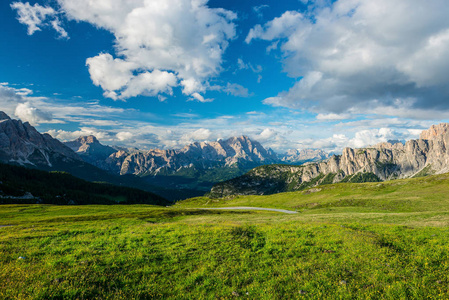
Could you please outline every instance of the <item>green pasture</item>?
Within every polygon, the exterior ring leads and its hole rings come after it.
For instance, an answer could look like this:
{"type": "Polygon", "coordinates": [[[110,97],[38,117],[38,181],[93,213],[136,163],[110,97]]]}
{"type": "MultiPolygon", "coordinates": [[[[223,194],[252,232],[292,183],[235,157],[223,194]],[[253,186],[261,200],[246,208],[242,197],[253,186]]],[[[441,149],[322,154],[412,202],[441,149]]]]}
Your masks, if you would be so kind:
{"type": "Polygon", "coordinates": [[[242,196],[226,199],[193,198],[167,208],[145,205],[97,205],[75,206],[32,205],[0,205],[0,225],[15,225],[0,228],[0,299],[290,299],[449,299],[449,175],[439,175],[429,177],[378,183],[329,185],[305,191],[265,196],[242,196]],[[203,209],[220,206],[251,206],[289,209],[299,211],[293,215],[264,211],[224,211],[203,209]]]}

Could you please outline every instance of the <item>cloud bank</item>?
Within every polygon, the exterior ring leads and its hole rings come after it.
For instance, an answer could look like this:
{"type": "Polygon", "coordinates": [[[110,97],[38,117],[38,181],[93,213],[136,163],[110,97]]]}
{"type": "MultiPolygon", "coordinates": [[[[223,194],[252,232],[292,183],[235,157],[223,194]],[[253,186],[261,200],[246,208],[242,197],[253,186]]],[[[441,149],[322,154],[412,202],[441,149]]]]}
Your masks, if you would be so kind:
{"type": "Polygon", "coordinates": [[[428,115],[441,109],[449,109],[449,54],[449,7],[445,0],[422,1],[418,0],[380,0],[374,1],[352,0],[340,0],[324,7],[321,2],[308,1],[309,10],[303,13],[289,11],[263,25],[257,25],[251,29],[246,38],[246,43],[252,43],[262,40],[270,42],[269,49],[278,48],[283,54],[284,70],[292,77],[299,79],[289,90],[264,100],[266,104],[313,111],[321,113],[332,113],[339,114],[347,112],[358,113],[380,111],[385,114],[394,114],[406,107],[409,115],[411,110],[426,110],[428,115]]]}

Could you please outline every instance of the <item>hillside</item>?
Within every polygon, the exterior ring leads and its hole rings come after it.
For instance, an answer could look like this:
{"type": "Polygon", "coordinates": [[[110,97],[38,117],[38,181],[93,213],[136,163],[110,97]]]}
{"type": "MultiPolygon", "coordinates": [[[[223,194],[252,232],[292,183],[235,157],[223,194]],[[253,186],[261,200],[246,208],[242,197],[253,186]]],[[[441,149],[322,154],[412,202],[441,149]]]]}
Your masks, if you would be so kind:
{"type": "Polygon", "coordinates": [[[380,213],[395,212],[399,213],[449,211],[449,202],[446,197],[449,192],[449,173],[444,174],[423,177],[393,180],[381,182],[349,183],[351,182],[330,184],[306,188],[300,191],[279,193],[270,195],[244,195],[212,199],[208,197],[198,197],[178,202],[175,206],[184,207],[220,207],[249,206],[286,209],[299,211],[303,215],[311,215],[326,214],[326,218],[331,218],[336,214],[351,212],[366,213],[380,213]]]}
{"type": "Polygon", "coordinates": [[[212,197],[221,197],[232,195],[270,194],[289,191],[301,190],[313,186],[347,181],[352,182],[382,181],[400,178],[406,178],[424,176],[449,172],[449,124],[443,123],[432,127],[421,134],[421,138],[417,140],[410,140],[405,143],[382,143],[371,147],[358,149],[344,148],[342,155],[335,155],[325,161],[314,163],[308,163],[302,166],[276,165],[258,167],[239,177],[216,185],[212,188],[210,193],[212,197]]]}
{"type": "Polygon", "coordinates": [[[116,204],[139,204],[168,205],[172,203],[155,194],[131,188],[115,186],[110,184],[89,182],[75,177],[67,173],[59,172],[48,172],[30,169],[18,166],[0,164],[0,204],[28,203],[49,204],[116,204]]]}

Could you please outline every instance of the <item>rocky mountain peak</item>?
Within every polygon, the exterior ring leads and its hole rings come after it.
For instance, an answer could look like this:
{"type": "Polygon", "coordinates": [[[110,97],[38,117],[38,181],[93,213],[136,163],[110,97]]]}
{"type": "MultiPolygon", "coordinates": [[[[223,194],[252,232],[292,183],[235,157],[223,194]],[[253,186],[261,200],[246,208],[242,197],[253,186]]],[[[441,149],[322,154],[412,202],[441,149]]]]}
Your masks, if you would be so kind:
{"type": "Polygon", "coordinates": [[[115,152],[115,151],[112,147],[102,145],[95,136],[91,135],[88,136],[82,136],[73,141],[67,142],[65,142],[66,145],[76,152],[83,153],[94,150],[94,148],[97,152],[99,149],[104,149],[109,148],[111,153],[115,152]]]}
{"type": "Polygon", "coordinates": [[[420,135],[420,139],[427,140],[431,140],[440,139],[445,136],[449,135],[449,123],[441,123],[437,125],[432,125],[428,130],[424,130],[420,135]]]}
{"type": "Polygon", "coordinates": [[[238,141],[246,143],[250,143],[252,142],[250,138],[248,136],[242,135],[243,136],[233,137],[229,139],[231,140],[238,141]]]}
{"type": "Polygon", "coordinates": [[[51,167],[56,162],[60,162],[64,160],[80,161],[81,160],[73,151],[57,140],[46,134],[41,134],[32,126],[27,122],[23,123],[19,120],[12,120],[5,112],[0,112],[0,161],[10,163],[14,163],[38,166],[51,167]]]}
{"type": "Polygon", "coordinates": [[[11,119],[5,112],[1,111],[0,112],[0,121],[5,120],[11,120],[11,119]]]}
{"type": "Polygon", "coordinates": [[[117,170],[120,165],[120,174],[134,174],[138,175],[145,174],[158,174],[162,169],[165,172],[176,172],[183,168],[194,168],[203,170],[218,167],[229,167],[237,164],[242,165],[259,165],[263,163],[273,163],[277,161],[277,158],[273,152],[267,150],[259,143],[250,139],[246,136],[241,136],[213,142],[195,142],[185,146],[181,149],[177,150],[154,150],[129,153],[125,158],[121,155],[118,157],[111,155],[107,161],[111,170],[117,170]]]}
{"type": "Polygon", "coordinates": [[[89,144],[100,143],[96,137],[92,135],[88,135],[90,136],[84,136],[80,137],[75,141],[78,141],[83,144],[89,144]]]}
{"type": "Polygon", "coordinates": [[[84,160],[89,163],[101,168],[105,168],[105,161],[109,156],[118,151],[112,147],[106,146],[101,144],[95,136],[91,135],[87,136],[82,136],[73,141],[63,143],[81,156],[84,160]]]}

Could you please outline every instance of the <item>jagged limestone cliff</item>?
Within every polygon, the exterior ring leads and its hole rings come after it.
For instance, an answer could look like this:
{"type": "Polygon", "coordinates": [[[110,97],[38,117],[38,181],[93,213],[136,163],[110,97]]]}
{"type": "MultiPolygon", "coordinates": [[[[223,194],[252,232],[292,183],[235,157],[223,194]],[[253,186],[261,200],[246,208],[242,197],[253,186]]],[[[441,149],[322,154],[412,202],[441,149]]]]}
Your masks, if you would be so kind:
{"type": "Polygon", "coordinates": [[[198,142],[188,145],[181,149],[177,150],[165,150],[155,149],[147,151],[140,151],[132,153],[128,153],[121,151],[114,153],[107,158],[106,162],[110,170],[121,174],[148,175],[156,175],[160,172],[176,172],[180,169],[185,168],[208,169],[218,167],[229,167],[235,164],[249,164],[254,163],[254,165],[266,164],[275,162],[278,159],[274,153],[265,149],[259,142],[250,140],[247,136],[240,136],[214,142],[198,142]]]}
{"type": "Polygon", "coordinates": [[[449,172],[449,124],[444,124],[435,125],[423,132],[418,140],[410,140],[405,143],[382,143],[372,147],[357,149],[345,148],[341,155],[335,155],[325,161],[317,163],[311,163],[300,166],[275,165],[258,167],[240,177],[215,185],[211,191],[211,195],[217,197],[232,195],[269,194],[280,192],[299,190],[316,185],[344,181],[362,182],[367,181],[377,181],[444,173],[449,172]]]}

